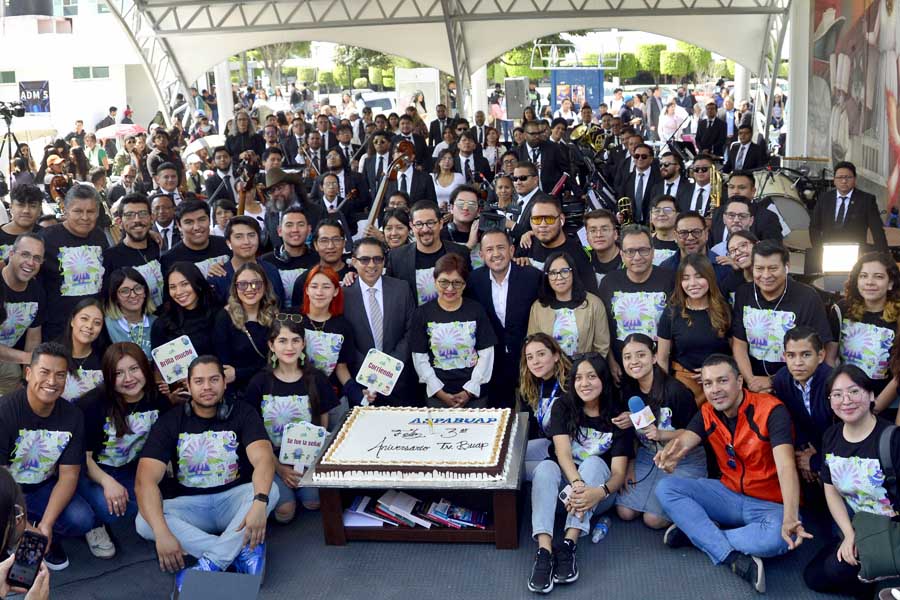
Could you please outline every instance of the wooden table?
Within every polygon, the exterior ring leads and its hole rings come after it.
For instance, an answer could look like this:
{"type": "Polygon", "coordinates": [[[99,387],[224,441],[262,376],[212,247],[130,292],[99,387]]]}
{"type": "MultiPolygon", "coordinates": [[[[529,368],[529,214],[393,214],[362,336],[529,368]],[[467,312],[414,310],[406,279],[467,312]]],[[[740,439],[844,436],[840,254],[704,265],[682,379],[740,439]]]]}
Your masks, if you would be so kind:
{"type": "MultiPolygon", "coordinates": [[[[784,238],[784,244],[789,250],[796,251],[805,251],[811,249],[811,244],[809,231],[800,229],[792,231],[789,235],[784,238]]],[[[893,248],[900,247],[900,228],[889,227],[885,227],[884,230],[887,241],[888,247],[893,248]]],[[[871,232],[867,233],[867,243],[872,244],[873,242],[871,232]]]]}
{"type": "MultiPolygon", "coordinates": [[[[524,477],[524,461],[528,435],[528,414],[523,412],[518,414],[517,428],[509,447],[510,465],[506,475],[502,480],[490,481],[415,482],[406,480],[388,481],[313,481],[315,469],[308,470],[301,479],[301,485],[319,488],[321,516],[326,545],[346,545],[348,540],[456,543],[494,543],[498,549],[514,549],[518,547],[518,492],[524,477]],[[388,526],[378,527],[344,527],[343,512],[356,495],[361,495],[367,490],[385,490],[389,489],[420,490],[427,493],[445,493],[452,498],[454,493],[489,494],[492,523],[487,529],[468,528],[458,529],[433,527],[429,529],[421,527],[409,528],[388,526]]],[[[329,447],[341,427],[337,427],[323,446],[323,451],[329,447]]]]}

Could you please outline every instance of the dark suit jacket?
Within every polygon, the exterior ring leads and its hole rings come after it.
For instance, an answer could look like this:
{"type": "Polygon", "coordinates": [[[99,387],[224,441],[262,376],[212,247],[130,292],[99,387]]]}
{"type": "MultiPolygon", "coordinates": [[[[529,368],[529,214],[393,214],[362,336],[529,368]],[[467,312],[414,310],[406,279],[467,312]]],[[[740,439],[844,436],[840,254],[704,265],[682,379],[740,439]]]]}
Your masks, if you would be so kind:
{"type": "MultiPolygon", "coordinates": [[[[691,204],[695,191],[695,184],[688,181],[686,184],[684,192],[678,194],[679,203],[678,206],[678,212],[685,212],[691,210],[691,204]]],[[[725,190],[724,181],[720,189],[720,194],[721,204],[724,204],[727,197],[725,190]]],[[[706,200],[708,204],[708,198],[706,200]]]]}
{"type": "MultiPolygon", "coordinates": [[[[211,203],[218,199],[228,199],[236,203],[237,199],[230,186],[225,186],[219,187],[222,183],[222,179],[216,171],[211,176],[206,179],[204,186],[207,202],[211,203]],[[218,189],[218,194],[214,195],[218,189]]],[[[236,180],[232,174],[232,186],[236,180]]]]}
{"type": "Polygon", "coordinates": [[[821,195],[813,209],[809,228],[810,240],[815,258],[814,266],[821,266],[821,250],[824,243],[848,243],[867,244],[867,232],[871,232],[875,250],[887,252],[888,248],[882,220],[875,196],[856,188],[851,193],[849,206],[842,227],[836,224],[835,219],[837,196],[837,190],[830,190],[821,195]]]}
{"type": "Polygon", "coordinates": [[[822,438],[825,431],[836,421],[826,394],[825,383],[833,369],[824,362],[817,367],[812,377],[810,393],[810,402],[811,414],[806,409],[801,391],[796,387],[787,367],[782,367],[773,378],[773,394],[780,399],[789,411],[794,428],[797,449],[801,449],[809,443],[818,451],[812,458],[817,461],[815,466],[820,466],[822,457],[822,438]]]}
{"type": "MultiPolygon", "coordinates": [[[[413,143],[415,147],[415,153],[416,155],[415,164],[425,169],[428,169],[430,164],[430,153],[427,149],[427,145],[424,138],[420,135],[416,134],[411,134],[413,143]]],[[[396,147],[398,143],[406,138],[398,132],[392,139],[392,148],[396,147]]]]}
{"type": "MultiPolygon", "coordinates": [[[[680,212],[682,205],[686,205],[690,203],[693,185],[687,178],[682,176],[680,179],[675,195],[676,201],[676,210],[680,212]]],[[[650,201],[665,194],[667,182],[664,180],[660,180],[654,184],[651,190],[650,201]]]]}
{"type": "MultiPolygon", "coordinates": [[[[430,174],[414,169],[413,172],[412,181],[408,183],[409,196],[412,204],[421,199],[427,199],[437,203],[436,194],[432,178],[430,174]]],[[[385,199],[399,189],[399,182],[400,174],[398,174],[398,179],[390,181],[387,186],[385,199]]]]}
{"type": "MultiPolygon", "coordinates": [[[[767,162],[766,152],[763,147],[755,143],[751,142],[747,150],[742,167],[743,170],[752,170],[766,166],[767,162]]],[[[741,142],[735,142],[729,147],[728,158],[722,169],[723,173],[730,173],[736,169],[736,164],[737,156],[740,150],[741,142]]]]}
{"type": "MultiPolygon", "coordinates": [[[[758,199],[753,202],[752,209],[754,221],[750,229],[759,240],[770,239],[781,243],[783,239],[780,219],[767,207],[771,204],[771,199],[758,199]]],[[[722,205],[713,215],[712,229],[709,238],[710,247],[721,241],[724,235],[724,210],[726,202],[724,199],[722,205]]]]}
{"type": "Polygon", "coordinates": [[[285,138],[282,144],[285,153],[284,160],[284,166],[297,166],[298,164],[295,160],[299,150],[298,142],[295,136],[292,134],[285,138]]]}
{"type": "Polygon", "coordinates": [[[321,174],[327,170],[326,156],[328,151],[323,145],[317,150],[308,149],[317,171],[321,174]]]}
{"type": "Polygon", "coordinates": [[[430,123],[429,130],[429,146],[432,148],[442,141],[443,132],[443,128],[451,124],[453,120],[448,117],[444,120],[445,122],[444,126],[442,126],[439,119],[435,119],[430,123]]]}
{"type": "MultiPolygon", "coordinates": [[[[380,180],[377,173],[378,159],[378,154],[374,154],[366,158],[364,169],[367,187],[368,187],[370,196],[374,199],[380,180]]],[[[390,153],[383,159],[382,172],[386,171],[391,162],[390,153]]]]}
{"type": "Polygon", "coordinates": [[[649,223],[649,206],[653,197],[651,193],[654,186],[662,181],[658,169],[651,167],[648,171],[644,184],[644,191],[641,209],[641,213],[637,214],[636,204],[634,200],[634,193],[637,180],[637,171],[630,173],[617,190],[617,197],[627,197],[632,198],[632,211],[634,222],[649,223]]]}
{"type": "Polygon", "coordinates": [[[332,149],[337,143],[337,139],[336,134],[333,130],[329,130],[327,137],[327,143],[323,135],[323,142],[322,146],[327,150],[325,151],[332,149]]]}
{"type": "MultiPolygon", "coordinates": [[[[488,181],[492,181],[493,175],[488,161],[481,156],[477,156],[473,154],[471,158],[474,165],[475,170],[483,175],[488,181]]],[[[462,169],[462,159],[457,155],[454,159],[454,171],[466,175],[462,169]]],[[[473,178],[475,182],[480,183],[473,173],[473,178]]]]}
{"type": "MultiPolygon", "coordinates": [[[[564,172],[569,169],[568,157],[564,155],[559,145],[553,142],[545,141],[538,146],[540,153],[540,178],[542,191],[549,193],[556,184],[564,172]]],[[[525,161],[532,162],[532,157],[528,149],[528,145],[524,143],[515,149],[519,161],[525,161]]]]}
{"type": "MultiPolygon", "coordinates": [[[[407,336],[408,325],[417,303],[407,282],[397,278],[382,276],[383,314],[383,351],[407,365],[391,396],[387,397],[379,396],[379,406],[384,401],[390,405],[411,405],[408,391],[412,370],[408,368],[411,359],[407,336]]],[[[374,340],[362,295],[360,280],[358,278],[352,285],[344,289],[344,316],[353,331],[353,345],[349,367],[353,375],[358,372],[368,351],[375,346],[374,340]]]]}
{"type": "MultiPolygon", "coordinates": [[[[413,242],[392,250],[387,256],[386,271],[389,276],[404,280],[415,295],[416,285],[416,268],[415,264],[416,250],[416,244],[413,242]]],[[[466,262],[471,266],[471,253],[466,246],[442,239],[442,244],[447,252],[454,252],[465,258],[466,262]]]]}
{"type": "Polygon", "coordinates": [[[700,152],[707,151],[717,156],[724,156],[726,138],[726,125],[724,121],[718,118],[713,121],[712,126],[707,126],[707,119],[705,118],[699,121],[697,133],[694,142],[700,152]]]}
{"type": "Polygon", "coordinates": [[[469,131],[475,138],[477,145],[483,146],[485,141],[482,137],[486,135],[486,130],[487,124],[485,124],[479,128],[476,124],[470,127],[469,131]],[[479,129],[481,129],[482,138],[479,138],[479,129]]]}
{"type": "MultiPolygon", "coordinates": [[[[110,188],[107,198],[109,205],[113,204],[118,200],[123,197],[128,193],[125,188],[120,182],[110,188]]],[[[134,191],[139,191],[137,185],[134,186],[134,191]]]]}

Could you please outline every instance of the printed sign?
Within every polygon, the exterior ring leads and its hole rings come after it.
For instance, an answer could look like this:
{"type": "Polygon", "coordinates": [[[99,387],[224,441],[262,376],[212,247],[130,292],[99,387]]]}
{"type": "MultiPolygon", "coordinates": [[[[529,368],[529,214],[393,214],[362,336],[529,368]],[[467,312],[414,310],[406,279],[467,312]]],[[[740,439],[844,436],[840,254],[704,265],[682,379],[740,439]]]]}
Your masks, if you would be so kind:
{"type": "Polygon", "coordinates": [[[188,368],[191,362],[198,356],[189,337],[183,336],[151,350],[151,354],[165,382],[170,385],[187,377],[188,368]]]}
{"type": "Polygon", "coordinates": [[[312,465],[323,445],[327,433],[325,428],[304,422],[297,422],[284,429],[279,457],[280,462],[287,465],[293,465],[295,470],[300,472],[304,471],[312,465]]]}
{"type": "Polygon", "coordinates": [[[391,394],[404,368],[403,362],[385,353],[373,348],[368,351],[355,380],[362,386],[386,396],[391,394]]]}
{"type": "Polygon", "coordinates": [[[24,106],[27,113],[50,113],[50,104],[49,81],[19,81],[19,98],[24,106]]]}

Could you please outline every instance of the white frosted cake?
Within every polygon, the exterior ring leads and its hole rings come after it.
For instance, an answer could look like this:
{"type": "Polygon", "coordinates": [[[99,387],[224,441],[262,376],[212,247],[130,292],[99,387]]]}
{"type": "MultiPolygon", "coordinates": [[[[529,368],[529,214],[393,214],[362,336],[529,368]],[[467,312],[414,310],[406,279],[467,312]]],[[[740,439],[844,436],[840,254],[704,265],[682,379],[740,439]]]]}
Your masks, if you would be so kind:
{"type": "Polygon", "coordinates": [[[315,469],[314,480],[398,480],[421,481],[461,480],[499,480],[505,476],[509,465],[509,447],[517,422],[509,409],[436,409],[368,406],[354,408],[330,445],[322,455],[315,469]]]}

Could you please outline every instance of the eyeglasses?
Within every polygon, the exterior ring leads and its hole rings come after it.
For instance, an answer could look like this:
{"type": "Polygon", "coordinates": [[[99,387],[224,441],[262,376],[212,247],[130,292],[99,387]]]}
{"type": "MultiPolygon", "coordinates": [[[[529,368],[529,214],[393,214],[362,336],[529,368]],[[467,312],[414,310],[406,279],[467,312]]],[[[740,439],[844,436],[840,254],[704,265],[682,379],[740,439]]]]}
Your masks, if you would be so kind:
{"type": "Polygon", "coordinates": [[[144,286],[138,284],[131,287],[121,287],[117,289],[117,294],[122,297],[127,297],[132,295],[137,296],[141,296],[145,294],[145,290],[144,286]]]}
{"type": "Polygon", "coordinates": [[[235,283],[235,286],[238,291],[245,292],[249,290],[254,290],[262,289],[263,285],[263,279],[256,279],[249,281],[240,281],[235,283]]]}
{"type": "Polygon", "coordinates": [[[732,247],[728,249],[728,255],[734,256],[741,252],[746,252],[750,249],[752,245],[750,241],[745,241],[732,247]]]}
{"type": "Polygon", "coordinates": [[[478,207],[478,202],[474,201],[456,200],[454,203],[454,207],[462,209],[472,209],[478,207]]]}
{"type": "Polygon", "coordinates": [[[142,210],[138,211],[129,211],[122,214],[123,219],[129,220],[137,218],[147,218],[150,216],[150,212],[146,210],[142,210]]]}
{"type": "Polygon", "coordinates": [[[574,269],[567,267],[562,269],[556,270],[551,270],[547,272],[548,278],[552,280],[555,279],[567,279],[572,273],[574,269]]]}
{"type": "Polygon", "coordinates": [[[624,256],[628,258],[633,258],[637,254],[644,258],[648,258],[652,253],[653,249],[650,247],[642,247],[640,248],[636,248],[622,249],[621,251],[624,256]]]}
{"type": "Polygon", "coordinates": [[[660,163],[659,164],[660,168],[667,168],[677,166],[678,163],[670,162],[662,162],[660,163]]]}
{"type": "Polygon", "coordinates": [[[530,221],[532,225],[540,225],[542,222],[549,225],[552,225],[556,223],[559,217],[557,216],[531,216],[530,221]]]}
{"type": "Polygon", "coordinates": [[[636,160],[643,160],[648,159],[652,156],[650,154],[646,154],[642,153],[640,154],[634,154],[633,157],[636,160]]]}
{"type": "Polygon", "coordinates": [[[692,172],[704,173],[708,171],[709,171],[709,167],[705,167],[701,166],[699,167],[695,167],[691,168],[692,172]]]}
{"type": "Polygon", "coordinates": [[[681,239],[688,239],[690,236],[698,240],[704,231],[705,230],[697,228],[698,229],[684,230],[676,230],[676,235],[681,239]]]}
{"type": "Polygon", "coordinates": [[[660,207],[651,209],[651,215],[659,215],[661,214],[668,215],[674,214],[676,212],[674,208],[670,207],[660,207]]]}
{"type": "Polygon", "coordinates": [[[851,180],[856,178],[855,176],[851,175],[843,175],[839,176],[836,176],[832,179],[837,180],[851,180]]]}
{"type": "Polygon", "coordinates": [[[39,265],[44,262],[44,257],[40,255],[33,254],[27,251],[22,251],[10,250],[10,254],[16,254],[21,257],[22,260],[26,262],[32,262],[39,265]]]}
{"type": "Polygon", "coordinates": [[[416,221],[411,224],[416,229],[432,229],[437,225],[438,221],[433,219],[426,221],[416,221]]]}
{"type": "Polygon", "coordinates": [[[737,465],[735,447],[731,444],[729,444],[724,447],[729,458],[728,458],[727,462],[727,466],[732,469],[737,469],[737,465]]]}
{"type": "Polygon", "coordinates": [[[375,265],[379,265],[383,264],[385,260],[384,256],[378,255],[380,256],[360,256],[355,258],[361,265],[367,266],[371,263],[375,265]]]}
{"type": "Polygon", "coordinates": [[[288,321],[299,324],[302,323],[303,317],[302,315],[293,313],[277,313],[275,319],[279,322],[286,322],[288,321]]]}
{"type": "Polygon", "coordinates": [[[344,237],[330,237],[332,238],[320,237],[322,238],[317,238],[316,243],[325,247],[334,246],[341,246],[344,242],[344,237]]]}
{"type": "Polygon", "coordinates": [[[520,176],[511,176],[510,179],[514,182],[524,182],[531,178],[533,176],[531,175],[524,175],[520,176]]]}
{"type": "Polygon", "coordinates": [[[596,234],[600,233],[604,234],[608,234],[614,231],[614,227],[610,226],[602,226],[600,227],[592,227],[587,230],[589,234],[596,234]]]}
{"type": "Polygon", "coordinates": [[[731,220],[741,220],[741,221],[749,219],[752,216],[748,213],[725,212],[724,215],[725,218],[731,220]]]}
{"type": "Polygon", "coordinates": [[[438,287],[445,290],[451,287],[455,290],[461,290],[465,285],[465,281],[459,280],[437,279],[436,283],[438,287]]]}
{"type": "Polygon", "coordinates": [[[840,402],[845,396],[849,397],[852,401],[857,402],[863,398],[865,392],[862,388],[856,387],[845,390],[840,390],[832,391],[829,395],[829,400],[833,402],[840,402]]]}

